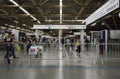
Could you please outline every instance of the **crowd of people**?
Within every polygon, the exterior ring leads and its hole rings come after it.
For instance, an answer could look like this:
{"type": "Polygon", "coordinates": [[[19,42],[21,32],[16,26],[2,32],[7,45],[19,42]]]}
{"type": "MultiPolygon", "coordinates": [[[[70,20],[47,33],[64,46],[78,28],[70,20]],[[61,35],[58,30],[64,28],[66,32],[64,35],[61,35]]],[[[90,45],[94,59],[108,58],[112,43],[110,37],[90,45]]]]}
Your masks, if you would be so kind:
{"type": "MultiPolygon", "coordinates": [[[[57,46],[54,46],[59,44],[59,41],[57,37],[56,38],[52,38],[40,37],[37,39],[36,37],[32,36],[26,37],[28,38],[24,37],[20,38],[19,42],[18,43],[15,39],[15,35],[11,33],[9,34],[4,37],[5,47],[6,52],[5,57],[5,58],[9,58],[8,59],[12,56],[14,57],[12,58],[18,58],[15,53],[16,47],[16,42],[18,46],[19,44],[19,51],[21,49],[22,50],[26,48],[24,47],[26,44],[27,49],[26,50],[27,53],[29,53],[29,48],[34,44],[46,44],[51,47],[52,44],[55,48],[57,46]]],[[[81,51],[81,42],[79,37],[63,37],[62,36],[61,41],[62,46],[66,46],[65,47],[68,52],[70,48],[71,46],[71,48],[76,50],[76,52],[80,53],[81,51]]],[[[89,41],[86,37],[85,39],[85,43],[89,43],[89,41]]],[[[89,47],[89,45],[87,44],[85,46],[87,50],[89,47]]]]}

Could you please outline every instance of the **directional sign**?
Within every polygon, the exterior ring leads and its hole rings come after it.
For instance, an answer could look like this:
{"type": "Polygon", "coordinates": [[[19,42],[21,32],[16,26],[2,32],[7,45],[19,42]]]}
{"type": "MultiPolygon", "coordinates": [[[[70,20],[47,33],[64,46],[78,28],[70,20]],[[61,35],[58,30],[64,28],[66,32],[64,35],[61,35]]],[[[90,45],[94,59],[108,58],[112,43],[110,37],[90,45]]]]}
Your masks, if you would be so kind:
{"type": "Polygon", "coordinates": [[[98,9],[91,15],[84,21],[86,21],[86,25],[88,25],[103,17],[108,14],[117,9],[120,7],[120,0],[109,0],[108,2],[103,5],[103,6],[98,9]]]}
{"type": "Polygon", "coordinates": [[[33,29],[86,29],[86,25],[35,25],[34,24],[33,29]]]}

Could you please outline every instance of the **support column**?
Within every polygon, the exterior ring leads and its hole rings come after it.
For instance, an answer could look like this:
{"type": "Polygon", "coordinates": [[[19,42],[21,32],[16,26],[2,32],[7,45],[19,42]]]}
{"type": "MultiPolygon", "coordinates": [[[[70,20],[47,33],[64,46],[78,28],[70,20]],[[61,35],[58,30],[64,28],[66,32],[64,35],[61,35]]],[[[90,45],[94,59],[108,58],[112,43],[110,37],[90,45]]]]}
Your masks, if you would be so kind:
{"type": "Polygon", "coordinates": [[[35,31],[35,35],[38,41],[39,38],[39,30],[37,30],[35,31]]]}
{"type": "Polygon", "coordinates": [[[91,43],[93,43],[93,32],[91,30],[91,43]]]}
{"type": "Polygon", "coordinates": [[[59,33],[59,59],[62,59],[63,58],[62,53],[62,45],[61,40],[62,30],[60,28],[59,33]]]}
{"type": "Polygon", "coordinates": [[[12,28],[12,32],[15,36],[16,43],[17,42],[19,42],[19,30],[13,29],[12,28]]]}
{"type": "Polygon", "coordinates": [[[107,53],[108,47],[107,48],[108,43],[108,32],[109,31],[105,30],[105,53],[107,57],[108,51],[107,53]]]}
{"type": "Polygon", "coordinates": [[[81,32],[80,36],[81,44],[81,51],[84,52],[84,29],[82,29],[81,32]]]}
{"type": "Polygon", "coordinates": [[[94,41],[93,43],[93,32],[91,30],[91,50],[93,46],[94,41]]]}

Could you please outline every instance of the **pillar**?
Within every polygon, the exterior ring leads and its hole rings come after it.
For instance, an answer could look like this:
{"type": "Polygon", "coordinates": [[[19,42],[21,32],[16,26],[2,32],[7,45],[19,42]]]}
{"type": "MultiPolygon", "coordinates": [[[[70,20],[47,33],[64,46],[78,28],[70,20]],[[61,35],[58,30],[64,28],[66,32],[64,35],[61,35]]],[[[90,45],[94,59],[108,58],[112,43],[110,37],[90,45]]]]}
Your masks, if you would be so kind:
{"type": "Polygon", "coordinates": [[[81,32],[80,36],[81,44],[81,51],[85,52],[84,51],[84,29],[82,29],[81,32]]]}
{"type": "Polygon", "coordinates": [[[93,43],[93,32],[91,30],[91,43],[93,43]]]}
{"type": "Polygon", "coordinates": [[[62,30],[60,28],[59,33],[59,59],[62,59],[62,45],[61,40],[62,30]]]}
{"type": "Polygon", "coordinates": [[[19,42],[19,30],[15,29],[12,29],[12,34],[16,35],[15,36],[16,43],[17,42],[19,42]]]}
{"type": "Polygon", "coordinates": [[[39,30],[36,30],[35,33],[36,38],[38,41],[39,37],[39,30]]]}
{"type": "Polygon", "coordinates": [[[108,32],[109,31],[105,30],[105,53],[107,57],[107,53],[109,52],[107,52],[108,48],[107,45],[108,47],[108,32]]]}

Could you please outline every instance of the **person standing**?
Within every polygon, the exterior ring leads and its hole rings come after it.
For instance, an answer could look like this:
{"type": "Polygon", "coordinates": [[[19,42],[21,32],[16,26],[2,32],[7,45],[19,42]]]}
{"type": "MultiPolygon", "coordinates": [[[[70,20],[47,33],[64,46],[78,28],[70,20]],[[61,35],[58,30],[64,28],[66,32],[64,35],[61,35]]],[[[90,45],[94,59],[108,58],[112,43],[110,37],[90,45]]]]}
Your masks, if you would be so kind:
{"type": "Polygon", "coordinates": [[[103,57],[104,47],[102,39],[100,39],[99,42],[99,51],[100,57],[103,57]]]}
{"type": "Polygon", "coordinates": [[[29,49],[32,45],[32,40],[33,42],[32,37],[29,37],[27,43],[27,55],[29,51],[29,49]]]}
{"type": "Polygon", "coordinates": [[[7,58],[8,62],[9,65],[10,63],[10,57],[13,56],[13,58],[18,58],[15,54],[15,38],[13,34],[12,34],[8,35],[8,36],[5,40],[6,47],[6,51],[5,58],[7,58]]]}
{"type": "Polygon", "coordinates": [[[81,43],[79,39],[77,39],[75,44],[76,48],[76,50],[80,55],[81,49],[81,43]]]}
{"type": "Polygon", "coordinates": [[[87,37],[85,39],[85,43],[86,51],[88,51],[89,47],[89,41],[87,37]]]}

